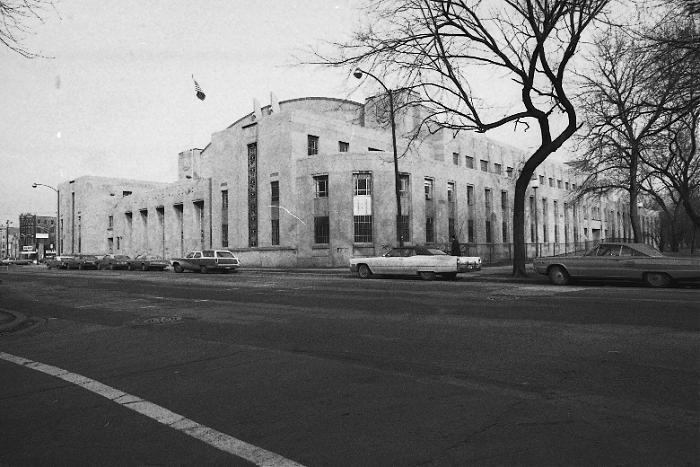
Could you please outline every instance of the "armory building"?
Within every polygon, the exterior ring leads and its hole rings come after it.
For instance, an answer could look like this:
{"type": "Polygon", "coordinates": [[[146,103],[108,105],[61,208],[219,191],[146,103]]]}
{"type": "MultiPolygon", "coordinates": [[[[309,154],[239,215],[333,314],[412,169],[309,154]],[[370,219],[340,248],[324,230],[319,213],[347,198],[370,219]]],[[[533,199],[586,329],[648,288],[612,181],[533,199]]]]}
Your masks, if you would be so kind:
{"type": "MultiPolygon", "coordinates": [[[[408,107],[396,113],[402,214],[401,232],[397,232],[395,184],[391,132],[381,98],[371,98],[363,103],[329,98],[304,98],[274,103],[245,116],[214,135],[206,148],[183,151],[178,158],[178,181],[166,183],[86,176],[60,184],[60,251],[65,254],[89,253],[156,254],[170,259],[200,248],[224,248],[236,252],[244,265],[269,266],[347,266],[349,257],[379,254],[397,243],[400,234],[405,244],[448,245],[452,233],[460,240],[466,253],[481,255],[486,262],[509,258],[512,250],[511,216],[515,181],[526,153],[474,133],[442,131],[412,139],[408,137],[421,119],[421,108],[408,107]]],[[[548,162],[540,166],[525,209],[529,255],[568,252],[600,238],[626,238],[632,235],[624,199],[604,198],[575,203],[573,195],[578,182],[567,164],[548,162]]],[[[651,216],[642,218],[645,232],[651,232],[651,216]]]]}

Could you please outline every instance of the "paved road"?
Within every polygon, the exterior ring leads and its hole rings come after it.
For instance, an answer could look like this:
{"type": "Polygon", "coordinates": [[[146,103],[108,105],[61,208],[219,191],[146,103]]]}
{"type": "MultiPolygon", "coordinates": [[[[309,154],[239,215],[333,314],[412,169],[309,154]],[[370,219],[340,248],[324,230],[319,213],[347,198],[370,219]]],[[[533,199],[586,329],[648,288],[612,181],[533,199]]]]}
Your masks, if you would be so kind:
{"type": "Polygon", "coordinates": [[[310,465],[520,465],[589,464],[687,465],[698,462],[700,289],[692,288],[658,290],[629,285],[610,287],[595,285],[556,287],[539,282],[514,284],[466,279],[454,282],[401,279],[360,280],[344,275],[246,272],[230,275],[213,275],[98,271],[42,271],[32,267],[7,273],[0,288],[0,306],[37,318],[38,325],[24,332],[0,335],[0,353],[31,362],[0,360],[0,464],[206,464],[251,465],[243,459],[251,449],[262,456],[246,457],[261,465],[265,455],[278,455],[277,461],[310,465]],[[139,399],[146,408],[138,414],[124,400],[95,393],[93,380],[139,399]],[[188,432],[158,416],[166,409],[202,427],[188,432]],[[43,364],[62,369],[65,380],[42,372],[43,364]],[[215,434],[194,439],[193,432],[215,434]]]}

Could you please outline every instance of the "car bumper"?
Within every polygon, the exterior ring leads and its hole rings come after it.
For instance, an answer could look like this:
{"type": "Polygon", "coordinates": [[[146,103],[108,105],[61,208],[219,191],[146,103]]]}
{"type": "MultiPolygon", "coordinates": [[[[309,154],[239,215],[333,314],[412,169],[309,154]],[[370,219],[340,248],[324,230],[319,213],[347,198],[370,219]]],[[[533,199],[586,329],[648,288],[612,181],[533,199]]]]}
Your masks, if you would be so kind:
{"type": "Polygon", "coordinates": [[[459,264],[458,267],[457,272],[461,272],[480,271],[481,269],[481,264],[471,263],[467,263],[469,264],[459,264]]]}

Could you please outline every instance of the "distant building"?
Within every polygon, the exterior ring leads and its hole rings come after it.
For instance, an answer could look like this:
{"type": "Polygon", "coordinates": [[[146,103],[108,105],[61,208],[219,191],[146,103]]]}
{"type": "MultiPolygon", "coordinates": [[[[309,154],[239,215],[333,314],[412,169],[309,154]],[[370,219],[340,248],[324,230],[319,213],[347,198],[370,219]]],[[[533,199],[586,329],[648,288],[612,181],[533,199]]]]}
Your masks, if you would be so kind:
{"type": "MultiPolygon", "coordinates": [[[[272,266],[346,266],[350,257],[379,254],[402,238],[406,244],[425,244],[447,249],[452,234],[456,234],[466,253],[480,255],[488,262],[512,257],[512,217],[514,184],[526,156],[525,152],[474,133],[439,131],[411,142],[407,136],[421,119],[422,108],[407,108],[396,114],[402,211],[401,232],[397,232],[395,184],[391,135],[383,99],[371,98],[364,103],[328,98],[302,98],[258,109],[215,134],[205,149],[192,149],[178,154],[178,180],[171,184],[99,177],[81,177],[60,185],[60,243],[62,253],[149,253],[171,258],[199,248],[224,248],[234,251],[245,265],[272,266]]],[[[626,200],[609,197],[577,203],[572,196],[578,182],[566,163],[546,162],[537,169],[537,190],[530,188],[526,204],[528,254],[554,254],[579,248],[596,239],[632,237],[626,200]]],[[[644,218],[646,233],[653,232],[652,218],[644,218]]]]}
{"type": "Polygon", "coordinates": [[[47,256],[52,256],[56,254],[56,217],[48,216],[39,216],[35,214],[26,213],[19,216],[19,246],[24,256],[28,259],[35,259],[41,261],[47,256]]]}

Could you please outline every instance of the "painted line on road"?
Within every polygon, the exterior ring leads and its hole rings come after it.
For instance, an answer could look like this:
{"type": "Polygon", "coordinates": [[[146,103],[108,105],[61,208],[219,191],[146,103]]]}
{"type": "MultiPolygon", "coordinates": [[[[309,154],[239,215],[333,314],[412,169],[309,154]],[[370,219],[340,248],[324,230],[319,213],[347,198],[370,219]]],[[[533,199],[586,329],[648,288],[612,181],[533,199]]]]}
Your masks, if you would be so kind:
{"type": "Polygon", "coordinates": [[[92,379],[54,366],[34,361],[0,351],[0,359],[56,377],[92,392],[124,407],[148,417],[160,423],[201,441],[220,450],[244,459],[258,466],[273,467],[303,467],[302,465],[284,457],[198,423],[165,408],[92,379]]]}

